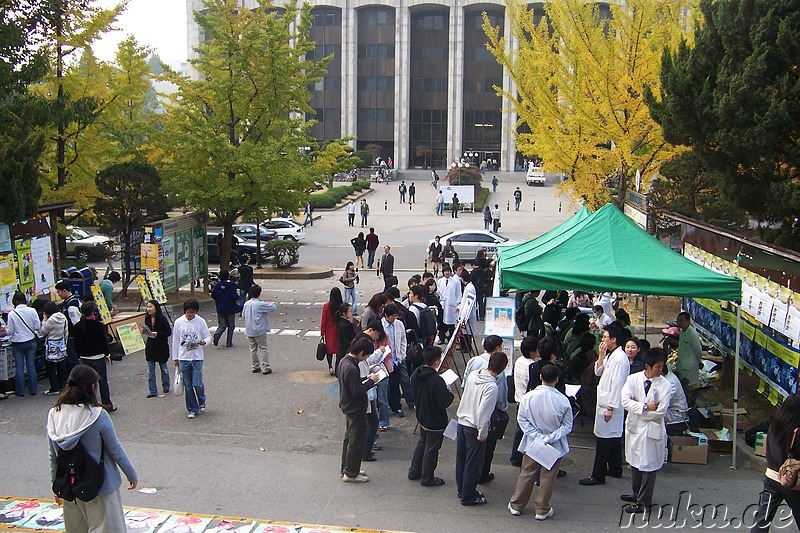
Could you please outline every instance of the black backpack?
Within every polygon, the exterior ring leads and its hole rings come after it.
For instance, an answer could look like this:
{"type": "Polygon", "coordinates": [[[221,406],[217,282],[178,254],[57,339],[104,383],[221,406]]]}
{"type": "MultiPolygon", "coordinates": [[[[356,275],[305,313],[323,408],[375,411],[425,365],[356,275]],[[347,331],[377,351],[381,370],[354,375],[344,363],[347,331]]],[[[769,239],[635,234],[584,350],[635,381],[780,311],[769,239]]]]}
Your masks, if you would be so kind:
{"type": "Polygon", "coordinates": [[[419,324],[419,328],[422,339],[429,339],[437,333],[437,322],[435,314],[427,307],[423,306],[416,306],[420,313],[419,324]]]}
{"type": "Polygon", "coordinates": [[[93,500],[97,495],[104,482],[104,443],[101,438],[101,451],[99,464],[87,453],[80,440],[72,450],[58,449],[56,475],[52,485],[52,490],[55,495],[67,501],[73,501],[77,498],[85,502],[93,500]]]}

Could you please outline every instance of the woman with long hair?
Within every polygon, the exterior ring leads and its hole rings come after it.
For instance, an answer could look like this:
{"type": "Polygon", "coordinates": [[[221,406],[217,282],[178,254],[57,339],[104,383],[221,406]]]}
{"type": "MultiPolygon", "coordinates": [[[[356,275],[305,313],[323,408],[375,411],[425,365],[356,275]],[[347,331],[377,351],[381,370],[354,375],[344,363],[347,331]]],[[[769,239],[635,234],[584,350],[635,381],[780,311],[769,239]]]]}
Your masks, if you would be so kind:
{"type": "Polygon", "coordinates": [[[800,491],[789,488],[784,488],[780,482],[779,471],[780,467],[790,454],[794,457],[800,457],[800,436],[798,436],[800,425],[800,394],[795,393],[786,398],[772,419],[768,430],[766,444],[766,457],[767,467],[763,481],[763,490],[760,495],[758,507],[755,516],[756,521],[750,532],[768,532],[778,507],[785,501],[791,510],[795,524],[800,524],[800,491]]]}
{"type": "Polygon", "coordinates": [[[99,392],[101,397],[102,405],[107,411],[112,412],[117,410],[110,398],[110,390],[108,382],[107,367],[110,363],[110,350],[106,334],[106,329],[95,313],[96,308],[94,302],[85,302],[80,306],[82,318],[73,328],[75,347],[81,363],[92,367],[97,373],[99,377],[99,392]]]}
{"type": "Polygon", "coordinates": [[[63,505],[63,516],[66,531],[85,532],[126,533],[126,529],[120,492],[121,478],[117,466],[121,468],[129,483],[128,490],[134,490],[138,483],[138,476],[116,435],[112,421],[97,400],[98,373],[89,365],[78,365],[71,371],[65,388],[48,414],[46,427],[49,441],[49,453],[51,482],[56,480],[59,450],[72,450],[79,442],[90,457],[98,464],[103,453],[104,474],[103,482],[95,498],[87,502],[76,498],[73,502],[63,501],[56,495],[57,504],[63,505]]]}
{"type": "Polygon", "coordinates": [[[326,355],[330,376],[336,375],[333,366],[333,358],[338,352],[337,313],[343,302],[341,290],[336,286],[330,290],[329,301],[323,305],[321,316],[320,332],[326,348],[326,355]]]}
{"type": "Polygon", "coordinates": [[[350,242],[354,249],[356,261],[355,262],[355,268],[358,269],[360,263],[361,268],[364,268],[364,262],[363,255],[366,248],[366,242],[365,237],[363,232],[359,232],[357,236],[353,238],[350,242]]]}
{"type": "Polygon", "coordinates": [[[345,302],[340,307],[336,314],[337,320],[337,337],[338,348],[334,368],[335,373],[337,371],[340,361],[344,358],[357,334],[362,332],[357,327],[356,322],[353,317],[353,312],[352,307],[349,303],[345,302]]]}
{"type": "Polygon", "coordinates": [[[349,302],[352,306],[353,313],[357,313],[356,294],[356,286],[359,282],[359,276],[353,262],[348,262],[346,265],[345,270],[339,280],[344,286],[344,301],[349,302]]]}
{"type": "Polygon", "coordinates": [[[145,353],[148,366],[148,386],[149,390],[147,398],[157,397],[156,363],[159,365],[163,392],[167,394],[170,389],[170,377],[167,363],[170,357],[169,338],[172,332],[169,322],[163,313],[159,302],[155,300],[149,300],[146,305],[146,314],[143,326],[140,327],[141,332],[147,336],[145,353]]]}
{"type": "Polygon", "coordinates": [[[387,302],[388,298],[385,293],[379,292],[381,293],[375,293],[370,299],[361,316],[361,324],[362,330],[365,330],[370,322],[374,320],[379,320],[382,318],[383,308],[387,302]]]}

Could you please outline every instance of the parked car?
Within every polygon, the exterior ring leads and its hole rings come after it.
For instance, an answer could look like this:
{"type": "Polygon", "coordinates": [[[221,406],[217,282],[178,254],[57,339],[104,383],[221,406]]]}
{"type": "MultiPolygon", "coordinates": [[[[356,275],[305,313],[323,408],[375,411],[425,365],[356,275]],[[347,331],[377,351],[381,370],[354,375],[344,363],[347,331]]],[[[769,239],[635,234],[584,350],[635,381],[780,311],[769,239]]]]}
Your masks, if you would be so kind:
{"type": "Polygon", "coordinates": [[[66,243],[66,249],[67,255],[74,256],[81,261],[86,262],[102,259],[114,253],[113,247],[114,243],[113,238],[102,235],[92,235],[77,226],[67,226],[66,243]]]}
{"type": "Polygon", "coordinates": [[[544,186],[546,183],[546,175],[543,167],[531,167],[526,174],[526,182],[528,186],[535,185],[539,185],[544,186]]]}
{"type": "Polygon", "coordinates": [[[267,229],[276,231],[279,238],[290,240],[299,241],[305,239],[306,235],[304,226],[292,219],[288,218],[275,218],[262,223],[261,226],[267,229]]]}
{"type": "MultiPolygon", "coordinates": [[[[259,227],[255,224],[245,223],[243,224],[234,224],[233,227],[235,235],[247,240],[256,240],[256,228],[259,227]]],[[[260,240],[264,243],[276,239],[278,235],[276,231],[262,227],[260,229],[260,240]]]]}
{"type": "MultiPolygon", "coordinates": [[[[236,251],[241,262],[247,260],[251,262],[255,262],[256,252],[256,244],[254,240],[251,241],[240,237],[235,234],[232,237],[232,250],[236,251]]],[[[207,234],[207,250],[209,263],[219,263],[220,259],[219,243],[222,236],[222,229],[208,229],[207,234]]],[[[270,255],[265,249],[265,244],[262,242],[261,251],[261,260],[264,261],[268,259],[270,255]]]]}
{"type": "MultiPolygon", "coordinates": [[[[459,259],[466,260],[471,260],[476,258],[478,249],[484,248],[490,256],[496,253],[500,247],[512,246],[523,243],[522,241],[509,239],[488,230],[478,229],[464,229],[450,232],[440,236],[440,241],[443,246],[449,238],[451,240],[459,259]]],[[[430,239],[428,247],[433,243],[435,239],[430,239]]]]}

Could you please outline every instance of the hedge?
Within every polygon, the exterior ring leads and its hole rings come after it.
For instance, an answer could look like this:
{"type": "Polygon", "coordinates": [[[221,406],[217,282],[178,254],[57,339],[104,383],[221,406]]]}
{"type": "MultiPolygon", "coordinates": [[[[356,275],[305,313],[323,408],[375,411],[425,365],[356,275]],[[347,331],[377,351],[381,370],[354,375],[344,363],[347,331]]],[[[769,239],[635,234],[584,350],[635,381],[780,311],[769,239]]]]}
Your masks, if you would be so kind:
{"type": "Polygon", "coordinates": [[[485,205],[488,198],[490,192],[488,188],[481,187],[480,192],[476,200],[474,208],[476,212],[478,211],[482,211],[485,205]]]}
{"type": "Polygon", "coordinates": [[[337,186],[320,192],[314,193],[310,196],[310,202],[314,208],[333,208],[343,199],[357,192],[371,187],[371,182],[367,180],[353,182],[353,185],[341,186],[337,186]]]}

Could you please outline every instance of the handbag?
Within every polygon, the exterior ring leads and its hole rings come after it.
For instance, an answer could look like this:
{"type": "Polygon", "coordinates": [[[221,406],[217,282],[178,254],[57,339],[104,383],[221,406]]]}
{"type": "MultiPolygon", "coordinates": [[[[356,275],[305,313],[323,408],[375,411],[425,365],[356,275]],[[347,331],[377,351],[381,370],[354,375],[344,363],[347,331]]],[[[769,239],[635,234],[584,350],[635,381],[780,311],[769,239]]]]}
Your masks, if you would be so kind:
{"type": "Polygon", "coordinates": [[[316,358],[319,362],[325,359],[327,354],[327,349],[325,344],[324,337],[321,337],[316,349],[316,358]]]}
{"type": "Polygon", "coordinates": [[[487,437],[496,440],[502,439],[505,431],[510,419],[506,411],[495,408],[490,419],[490,425],[487,437]]]}
{"type": "Polygon", "coordinates": [[[800,489],[798,486],[798,473],[800,473],[800,460],[796,459],[793,449],[798,429],[796,428],[793,433],[788,455],[778,471],[781,485],[785,488],[796,490],[800,489]]]}
{"type": "Polygon", "coordinates": [[[66,337],[68,333],[68,329],[65,322],[64,333],[62,339],[46,339],[44,345],[44,357],[47,362],[56,363],[63,361],[67,356],[67,350],[66,337]]]}
{"type": "Polygon", "coordinates": [[[174,376],[172,392],[177,397],[182,396],[184,392],[184,386],[180,370],[176,369],[175,378],[174,376]]]}

